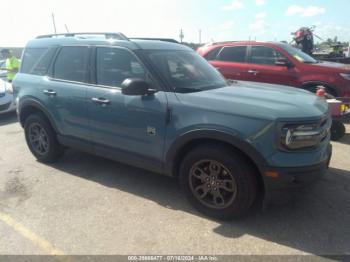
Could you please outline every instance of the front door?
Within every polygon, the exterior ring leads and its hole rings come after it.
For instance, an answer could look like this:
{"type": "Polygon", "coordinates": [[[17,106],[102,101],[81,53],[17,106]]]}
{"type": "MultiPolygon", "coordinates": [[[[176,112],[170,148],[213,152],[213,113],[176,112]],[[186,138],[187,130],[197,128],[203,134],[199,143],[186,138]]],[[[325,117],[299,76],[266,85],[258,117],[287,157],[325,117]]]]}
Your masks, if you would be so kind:
{"type": "MultiPolygon", "coordinates": [[[[90,102],[88,109],[92,139],[96,152],[105,156],[148,169],[161,169],[161,163],[165,133],[167,102],[166,94],[162,91],[156,93],[148,96],[129,96],[122,94],[120,86],[123,81],[128,78],[141,78],[152,83],[152,80],[142,63],[128,49],[113,47],[98,47],[94,50],[95,56],[95,75],[94,86],[90,86],[87,92],[87,96],[90,102]]],[[[155,84],[151,87],[157,88],[155,84]]]]}
{"type": "Polygon", "coordinates": [[[251,46],[251,49],[249,59],[249,66],[247,78],[246,80],[250,81],[266,83],[285,85],[294,86],[297,79],[297,73],[294,67],[290,67],[286,66],[276,65],[276,62],[280,59],[288,60],[281,53],[274,49],[269,47],[263,46],[251,46]]]}

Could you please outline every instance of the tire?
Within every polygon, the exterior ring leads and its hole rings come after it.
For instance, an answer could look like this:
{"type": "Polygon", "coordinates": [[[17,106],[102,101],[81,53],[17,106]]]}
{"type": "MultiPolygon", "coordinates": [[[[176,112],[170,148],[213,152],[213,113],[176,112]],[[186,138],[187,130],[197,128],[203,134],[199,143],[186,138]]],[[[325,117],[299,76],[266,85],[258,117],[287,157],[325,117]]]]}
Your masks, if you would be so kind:
{"type": "Polygon", "coordinates": [[[27,117],[25,121],[24,128],[26,141],[29,148],[32,153],[37,159],[39,161],[45,163],[52,163],[56,161],[63,153],[63,149],[57,140],[57,136],[56,133],[44,115],[40,113],[36,113],[27,117]]]}
{"type": "Polygon", "coordinates": [[[331,128],[331,140],[336,141],[340,140],[345,134],[346,133],[346,129],[344,124],[339,121],[335,120],[333,120],[331,128]]]}
{"type": "Polygon", "coordinates": [[[194,207],[207,216],[222,220],[229,220],[243,216],[250,210],[256,198],[258,190],[258,186],[256,172],[252,165],[241,154],[222,145],[212,144],[206,144],[197,147],[188,153],[184,158],[180,166],[179,175],[180,183],[189,201],[194,207]]]}

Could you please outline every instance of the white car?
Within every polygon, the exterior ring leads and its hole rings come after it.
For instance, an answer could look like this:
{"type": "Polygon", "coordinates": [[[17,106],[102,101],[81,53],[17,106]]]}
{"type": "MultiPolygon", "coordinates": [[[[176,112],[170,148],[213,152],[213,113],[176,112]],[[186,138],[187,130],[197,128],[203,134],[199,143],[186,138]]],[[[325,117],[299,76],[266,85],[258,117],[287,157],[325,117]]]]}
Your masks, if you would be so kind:
{"type": "Polygon", "coordinates": [[[16,109],[16,107],[14,99],[13,92],[12,84],[8,82],[1,79],[0,80],[0,114],[9,112],[17,110],[16,109]]]}
{"type": "MultiPolygon", "coordinates": [[[[5,70],[0,70],[0,78],[2,79],[6,79],[7,75],[7,71],[5,70]]],[[[5,68],[6,66],[6,60],[0,60],[0,68],[5,68]]]]}

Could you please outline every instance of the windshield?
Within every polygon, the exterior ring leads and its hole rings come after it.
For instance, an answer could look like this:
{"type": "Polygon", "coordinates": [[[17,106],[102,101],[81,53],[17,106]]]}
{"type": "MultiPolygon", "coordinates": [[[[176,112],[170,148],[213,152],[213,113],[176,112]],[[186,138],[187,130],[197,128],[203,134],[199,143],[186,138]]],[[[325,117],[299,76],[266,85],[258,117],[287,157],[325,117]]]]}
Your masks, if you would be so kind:
{"type": "Polygon", "coordinates": [[[279,44],[279,46],[289,53],[292,56],[299,61],[303,63],[317,63],[319,62],[307,54],[298,49],[293,47],[293,46],[286,44],[279,44]]]}
{"type": "Polygon", "coordinates": [[[226,81],[219,72],[215,69],[204,59],[194,52],[188,51],[166,50],[153,50],[147,52],[148,56],[153,64],[166,79],[174,89],[177,92],[185,93],[202,91],[222,87],[227,85],[226,81]]]}

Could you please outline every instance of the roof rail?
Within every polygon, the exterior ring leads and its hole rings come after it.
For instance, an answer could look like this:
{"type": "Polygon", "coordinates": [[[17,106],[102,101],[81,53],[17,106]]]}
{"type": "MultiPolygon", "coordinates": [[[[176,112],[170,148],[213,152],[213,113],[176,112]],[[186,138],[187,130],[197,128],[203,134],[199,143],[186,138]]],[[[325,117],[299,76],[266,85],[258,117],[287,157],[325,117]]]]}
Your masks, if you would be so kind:
{"type": "Polygon", "coordinates": [[[175,43],[180,43],[177,40],[169,38],[153,38],[137,37],[128,38],[131,40],[148,40],[161,41],[175,43]]]}
{"type": "Polygon", "coordinates": [[[78,33],[71,33],[53,34],[42,35],[35,37],[38,39],[46,38],[63,37],[71,37],[87,35],[101,35],[105,36],[106,39],[126,40],[130,40],[124,35],[125,34],[119,33],[101,32],[82,32],[78,33]]]}
{"type": "Polygon", "coordinates": [[[228,41],[212,42],[211,42],[206,45],[210,45],[223,44],[229,43],[244,42],[257,42],[254,40],[235,40],[233,41],[228,41]]]}

